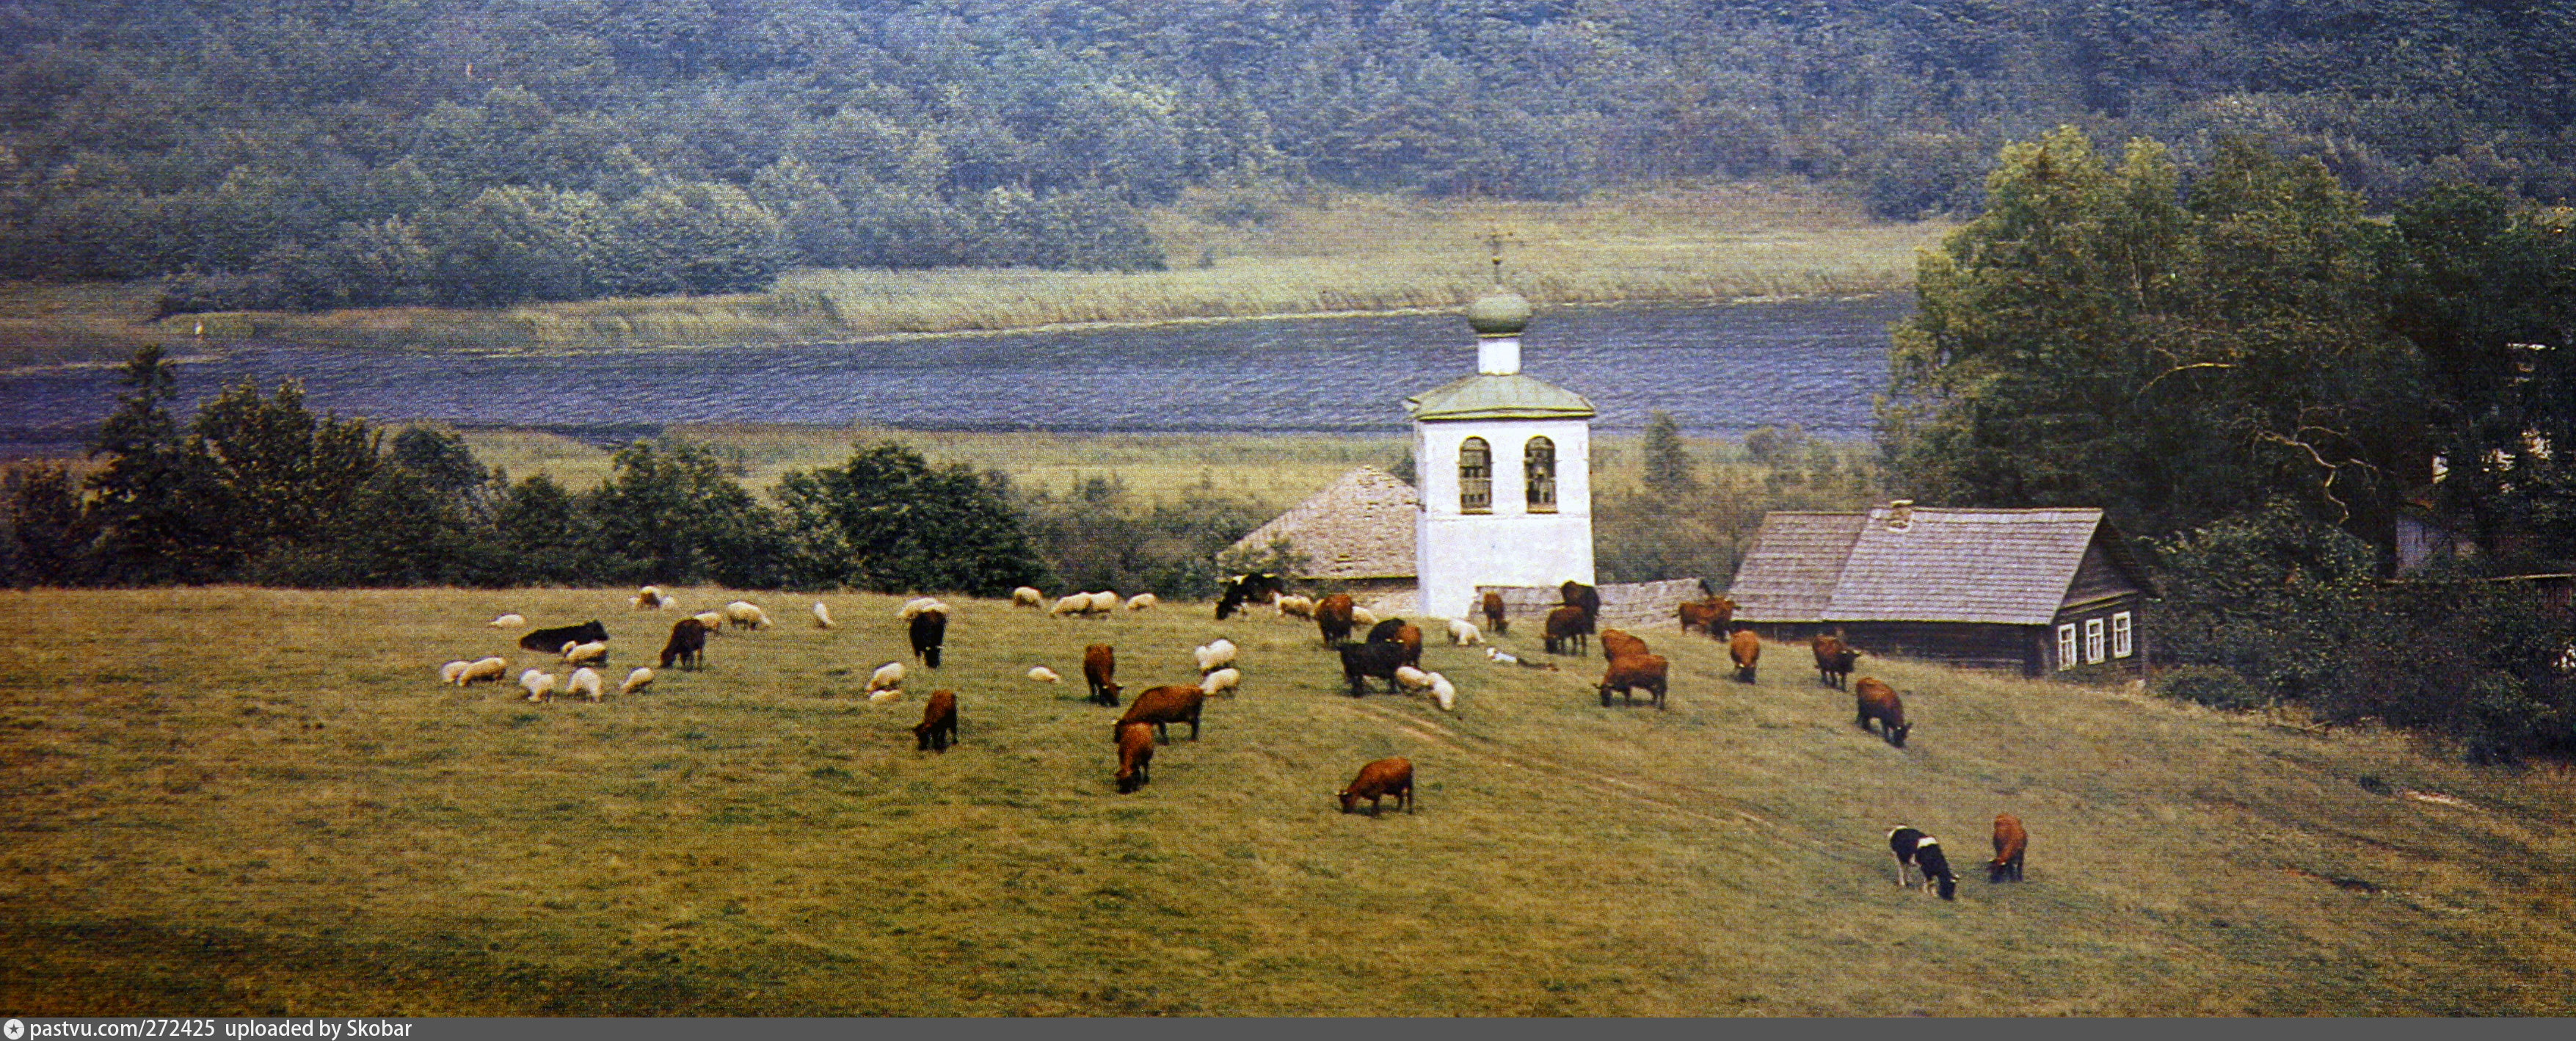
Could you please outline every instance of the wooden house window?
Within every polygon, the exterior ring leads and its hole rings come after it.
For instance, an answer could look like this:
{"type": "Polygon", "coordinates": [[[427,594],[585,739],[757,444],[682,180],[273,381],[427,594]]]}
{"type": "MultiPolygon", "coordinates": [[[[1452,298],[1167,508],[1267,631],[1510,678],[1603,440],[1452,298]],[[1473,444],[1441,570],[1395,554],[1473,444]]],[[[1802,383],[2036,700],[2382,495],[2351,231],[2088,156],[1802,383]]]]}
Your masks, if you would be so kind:
{"type": "Polygon", "coordinates": [[[1525,447],[1524,470],[1526,478],[1525,499],[1528,513],[1552,513],[1557,511],[1556,486],[1556,461],[1554,445],[1551,439],[1541,436],[1530,438],[1525,447]]]}
{"type": "Polygon", "coordinates": [[[1462,443],[1459,454],[1460,496],[1460,509],[1462,513],[1490,513],[1492,508],[1491,487],[1491,455],[1488,443],[1483,438],[1469,437],[1462,443]]]}
{"type": "Polygon", "coordinates": [[[2085,660],[2088,664],[2099,663],[2105,660],[2105,634],[2104,619],[2097,618],[2084,621],[2085,660]]]}
{"type": "Polygon", "coordinates": [[[2077,662],[2076,626],[2071,623],[2057,626],[2057,667],[2061,670],[2074,668],[2077,662]]]}
{"type": "Polygon", "coordinates": [[[2111,615],[2111,653],[2114,658],[2128,658],[2134,653],[2133,634],[2133,615],[2129,612],[2118,612],[2111,615]]]}

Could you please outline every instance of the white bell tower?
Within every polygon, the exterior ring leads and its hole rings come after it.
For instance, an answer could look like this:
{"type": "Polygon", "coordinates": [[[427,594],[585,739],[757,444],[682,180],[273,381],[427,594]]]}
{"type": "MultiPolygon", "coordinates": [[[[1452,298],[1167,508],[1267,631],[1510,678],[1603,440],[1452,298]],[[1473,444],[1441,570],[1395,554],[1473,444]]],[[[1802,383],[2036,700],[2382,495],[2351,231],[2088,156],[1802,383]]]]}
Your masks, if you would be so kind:
{"type": "Polygon", "coordinates": [[[1533,314],[1529,301],[1499,285],[1469,305],[1467,316],[1478,337],[1478,372],[1405,400],[1414,421],[1413,451],[1420,501],[1416,535],[1419,612],[1429,617],[1468,618],[1477,613],[1477,585],[1553,587],[1569,580],[1595,584],[1588,463],[1591,404],[1580,395],[1521,373],[1521,335],[1533,314]]]}

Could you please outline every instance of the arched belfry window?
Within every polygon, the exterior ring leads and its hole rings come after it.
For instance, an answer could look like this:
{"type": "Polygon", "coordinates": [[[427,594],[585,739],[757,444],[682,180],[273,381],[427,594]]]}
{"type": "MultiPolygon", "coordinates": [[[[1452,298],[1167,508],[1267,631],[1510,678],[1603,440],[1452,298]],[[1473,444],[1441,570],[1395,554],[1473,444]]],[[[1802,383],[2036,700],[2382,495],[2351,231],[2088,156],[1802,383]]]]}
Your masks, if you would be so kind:
{"type": "Polygon", "coordinates": [[[1526,477],[1526,502],[1528,511],[1535,513],[1551,513],[1557,510],[1555,448],[1551,439],[1541,436],[1530,438],[1525,447],[1524,470],[1526,477]]]}
{"type": "Polygon", "coordinates": [[[1460,509],[1462,513],[1490,513],[1492,506],[1491,478],[1492,474],[1490,447],[1483,438],[1469,437],[1462,443],[1459,451],[1460,509]]]}

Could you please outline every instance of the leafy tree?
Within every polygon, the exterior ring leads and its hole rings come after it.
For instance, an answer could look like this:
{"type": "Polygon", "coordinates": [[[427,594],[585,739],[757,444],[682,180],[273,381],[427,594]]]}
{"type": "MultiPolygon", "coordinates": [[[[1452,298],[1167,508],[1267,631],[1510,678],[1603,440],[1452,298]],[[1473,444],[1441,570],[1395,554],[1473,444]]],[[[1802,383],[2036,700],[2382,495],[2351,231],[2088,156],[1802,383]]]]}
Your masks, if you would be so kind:
{"type": "Polygon", "coordinates": [[[5,495],[9,533],[3,578],[13,586],[70,586],[84,584],[91,574],[98,525],[81,500],[81,487],[66,465],[40,464],[9,469],[0,486],[0,495],[5,495]]]}
{"type": "Polygon", "coordinates": [[[2070,128],[2007,149],[1989,184],[1989,208],[1920,262],[1920,313],[1897,330],[1891,395],[1880,407],[1882,438],[1899,479],[1925,501],[2012,507],[2100,504],[2129,531],[2174,532],[2251,508],[2286,490],[2320,516],[2388,545],[2395,506],[2424,455],[2413,424],[2421,409],[2420,364],[2407,343],[2390,333],[2376,285],[2376,229],[2318,163],[2281,160],[2242,141],[2225,146],[2188,193],[2160,145],[2134,141],[2117,169],[2105,168],[2084,135],[2070,128]]]}
{"type": "Polygon", "coordinates": [[[612,459],[613,477],[579,504],[589,518],[588,540],[601,573],[625,582],[689,583],[710,580],[744,587],[774,587],[783,580],[785,546],[775,516],[725,473],[724,463],[705,447],[680,442],[662,448],[641,440],[620,450],[612,459]]]}
{"type": "Polygon", "coordinates": [[[1046,574],[1031,548],[1018,513],[1010,506],[1007,481],[997,472],[980,474],[961,464],[933,469],[919,454],[890,442],[858,448],[844,466],[785,474],[777,490],[796,549],[796,580],[802,584],[886,592],[951,591],[990,596],[1042,581],[1046,574]]]}
{"type": "Polygon", "coordinates": [[[239,559],[304,552],[337,520],[353,509],[360,491],[382,464],[378,435],[362,420],[315,416],[304,407],[301,381],[283,380],[273,397],[265,397],[249,382],[227,389],[201,407],[191,425],[188,456],[203,472],[212,492],[197,505],[218,524],[228,557],[239,559]]]}

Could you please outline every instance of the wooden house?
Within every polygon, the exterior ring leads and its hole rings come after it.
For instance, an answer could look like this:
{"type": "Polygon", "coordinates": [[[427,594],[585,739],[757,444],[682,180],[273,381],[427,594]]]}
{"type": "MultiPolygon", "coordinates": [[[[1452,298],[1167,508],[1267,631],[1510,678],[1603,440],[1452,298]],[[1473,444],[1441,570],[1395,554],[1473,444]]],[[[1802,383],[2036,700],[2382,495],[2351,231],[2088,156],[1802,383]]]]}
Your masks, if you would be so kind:
{"type": "Polygon", "coordinates": [[[1900,501],[1862,513],[1775,512],[1766,516],[1730,587],[1739,622],[1774,640],[1803,640],[1816,632],[1837,630],[1865,653],[1916,657],[2036,676],[2055,673],[2143,674],[2151,658],[2143,620],[2155,588],[2099,509],[1927,509],[1900,501]]]}

